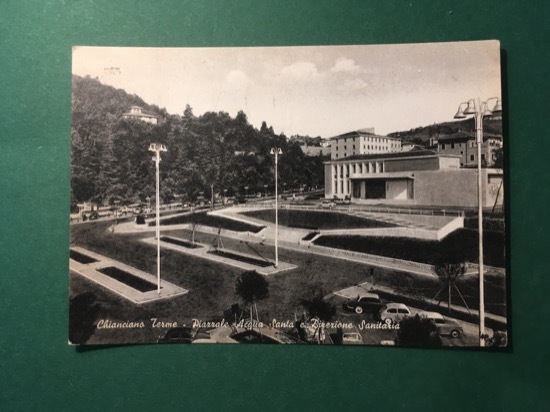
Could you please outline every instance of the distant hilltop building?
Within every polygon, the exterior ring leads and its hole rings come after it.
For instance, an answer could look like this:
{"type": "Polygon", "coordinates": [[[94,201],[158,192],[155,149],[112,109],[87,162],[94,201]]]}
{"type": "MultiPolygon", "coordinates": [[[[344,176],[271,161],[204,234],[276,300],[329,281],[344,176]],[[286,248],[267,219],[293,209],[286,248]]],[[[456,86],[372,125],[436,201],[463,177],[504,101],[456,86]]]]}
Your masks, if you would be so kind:
{"type": "MultiPolygon", "coordinates": [[[[437,138],[437,152],[443,154],[460,156],[460,163],[461,167],[476,167],[478,162],[477,155],[477,147],[475,133],[461,131],[447,136],[437,138]]],[[[492,135],[488,133],[483,133],[483,142],[481,146],[481,158],[482,166],[485,167],[494,165],[496,158],[496,150],[502,148],[502,137],[497,135],[492,135]]]]}
{"type": "Polygon", "coordinates": [[[320,156],[329,155],[330,153],[330,147],[314,146],[308,146],[302,145],[300,147],[303,153],[307,156],[320,156]]]}
{"type": "Polygon", "coordinates": [[[374,128],[369,128],[350,132],[330,138],[331,146],[331,159],[335,160],[357,155],[363,155],[401,152],[401,139],[377,135],[374,132],[374,128]]]}
{"type": "Polygon", "coordinates": [[[424,147],[417,144],[408,142],[409,143],[402,143],[402,146],[401,151],[404,152],[415,151],[422,150],[426,149],[424,147]]]}
{"type": "Polygon", "coordinates": [[[144,113],[141,107],[137,106],[131,106],[130,111],[122,115],[123,120],[124,119],[137,119],[143,121],[147,123],[154,124],[156,125],[158,122],[158,117],[147,113],[144,113]]]}

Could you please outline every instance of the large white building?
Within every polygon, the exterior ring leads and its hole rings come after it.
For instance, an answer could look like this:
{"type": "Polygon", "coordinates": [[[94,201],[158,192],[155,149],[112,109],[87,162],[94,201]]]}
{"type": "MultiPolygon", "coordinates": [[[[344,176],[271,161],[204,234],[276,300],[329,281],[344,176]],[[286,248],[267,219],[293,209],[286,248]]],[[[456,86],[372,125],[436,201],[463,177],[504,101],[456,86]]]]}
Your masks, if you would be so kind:
{"type": "MultiPolygon", "coordinates": [[[[364,204],[380,203],[385,204],[435,206],[444,207],[477,207],[477,169],[461,168],[459,155],[437,153],[429,150],[394,153],[357,155],[325,162],[325,198],[349,198],[353,203],[364,204]]],[[[484,208],[502,204],[503,195],[502,184],[502,170],[482,169],[482,200],[484,208]]]]}
{"type": "Polygon", "coordinates": [[[377,135],[374,132],[374,128],[368,128],[347,133],[330,138],[331,144],[331,160],[335,160],[357,155],[361,155],[387,153],[401,152],[401,141],[400,139],[377,135]]]}

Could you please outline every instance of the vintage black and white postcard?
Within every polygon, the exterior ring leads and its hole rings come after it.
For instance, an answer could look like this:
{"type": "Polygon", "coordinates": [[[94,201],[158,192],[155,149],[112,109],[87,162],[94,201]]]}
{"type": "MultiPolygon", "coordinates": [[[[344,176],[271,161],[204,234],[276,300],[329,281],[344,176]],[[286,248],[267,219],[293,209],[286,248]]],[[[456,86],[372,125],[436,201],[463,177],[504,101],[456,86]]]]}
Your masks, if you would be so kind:
{"type": "Polygon", "coordinates": [[[498,41],[387,45],[221,48],[154,48],[74,47],[72,73],[70,293],[70,344],[185,343],[240,343],[490,347],[507,345],[503,145],[500,50],[498,41]]]}

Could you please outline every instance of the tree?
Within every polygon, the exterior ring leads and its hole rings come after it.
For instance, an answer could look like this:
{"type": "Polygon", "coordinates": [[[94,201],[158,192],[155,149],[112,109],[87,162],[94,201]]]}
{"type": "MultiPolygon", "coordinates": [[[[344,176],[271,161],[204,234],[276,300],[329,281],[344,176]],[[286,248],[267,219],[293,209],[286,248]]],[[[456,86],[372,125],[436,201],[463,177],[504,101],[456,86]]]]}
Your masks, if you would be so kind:
{"type": "Polygon", "coordinates": [[[162,196],[166,201],[185,192],[192,201],[200,191],[209,192],[212,184],[217,191],[227,190],[228,195],[239,194],[247,185],[252,193],[267,184],[271,187],[274,183],[274,170],[273,157],[268,154],[271,147],[280,147],[283,151],[284,160],[280,164],[280,182],[290,188],[302,183],[308,186],[322,185],[324,170],[322,160],[305,156],[297,144],[288,144],[284,135],[276,135],[271,127],[264,121],[259,130],[250,124],[245,113],[241,111],[233,118],[226,112],[207,112],[199,116],[194,115],[191,106],[187,105],[182,115],[170,115],[163,109],[146,103],[139,97],[100,83],[96,79],[73,76],[71,191],[73,202],[92,201],[105,203],[114,199],[127,200],[147,197],[154,193],[154,169],[148,149],[150,143],[155,142],[166,144],[168,151],[162,155],[161,180],[162,196]],[[161,120],[156,126],[137,120],[127,120],[120,117],[134,105],[142,107],[145,112],[157,114],[161,120]]]}
{"type": "Polygon", "coordinates": [[[499,169],[503,169],[504,165],[504,152],[502,147],[498,147],[494,152],[494,160],[493,167],[499,169]]]}
{"type": "MultiPolygon", "coordinates": [[[[323,322],[328,322],[333,320],[336,313],[336,307],[332,304],[324,299],[325,293],[322,287],[318,286],[312,289],[309,296],[300,300],[300,303],[306,311],[308,316],[308,320],[316,318],[323,322]]],[[[314,338],[316,338],[318,343],[320,343],[321,339],[322,328],[320,322],[314,333],[314,338]]],[[[305,325],[299,325],[298,330],[302,339],[307,339],[303,326],[305,325]]]]}
{"type": "Polygon", "coordinates": [[[507,345],[507,336],[506,332],[495,330],[492,336],[490,336],[487,334],[483,335],[483,337],[485,341],[487,347],[506,347],[507,345]]]}
{"type": "Polygon", "coordinates": [[[417,316],[403,319],[399,324],[396,343],[400,346],[419,347],[440,347],[442,344],[437,328],[434,322],[429,319],[417,316]]]}
{"type": "Polygon", "coordinates": [[[435,296],[434,300],[439,296],[438,306],[440,304],[445,290],[447,291],[448,303],[448,310],[450,315],[451,310],[452,292],[453,287],[456,289],[465,306],[469,309],[461,293],[456,284],[459,279],[465,274],[465,265],[462,263],[441,263],[433,267],[433,271],[437,276],[442,287],[435,296]]]}
{"type": "Polygon", "coordinates": [[[96,328],[94,324],[101,309],[101,305],[97,302],[97,297],[92,292],[87,292],[76,296],[71,299],[69,305],[69,341],[74,344],[85,344],[93,334],[96,328]]]}
{"type": "Polygon", "coordinates": [[[195,117],[193,113],[192,107],[188,104],[187,103],[183,114],[185,118],[189,120],[190,119],[194,119],[195,117]]]}
{"type": "MultiPolygon", "coordinates": [[[[493,167],[502,171],[504,167],[504,152],[503,147],[495,149],[494,154],[495,158],[494,162],[493,167]]],[[[491,213],[494,213],[500,197],[504,181],[503,177],[502,177],[499,185],[491,213]]],[[[504,212],[504,200],[502,203],[502,212],[504,212]]]]}
{"type": "Polygon", "coordinates": [[[255,271],[245,271],[236,279],[235,289],[238,296],[243,300],[244,305],[243,312],[248,305],[250,312],[250,316],[251,326],[253,323],[253,310],[255,311],[257,320],[259,323],[259,319],[256,302],[265,299],[269,296],[269,285],[265,277],[255,271]]]}

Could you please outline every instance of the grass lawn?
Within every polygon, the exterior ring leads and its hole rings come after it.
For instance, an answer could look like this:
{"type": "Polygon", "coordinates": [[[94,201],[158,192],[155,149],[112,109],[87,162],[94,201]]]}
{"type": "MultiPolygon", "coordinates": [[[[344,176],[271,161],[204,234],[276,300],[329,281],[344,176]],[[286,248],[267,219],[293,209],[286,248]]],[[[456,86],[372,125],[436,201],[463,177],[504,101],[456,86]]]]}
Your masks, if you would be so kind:
{"type": "MultiPolygon", "coordinates": [[[[162,279],[187,289],[189,293],[169,299],[137,305],[78,275],[71,274],[70,298],[74,298],[85,293],[93,293],[93,300],[98,307],[95,322],[100,319],[108,319],[116,322],[149,320],[154,317],[162,321],[190,323],[194,318],[204,320],[221,320],[224,311],[240,301],[235,292],[235,280],[244,270],[162,248],[162,279]]],[[[267,277],[269,285],[269,297],[257,303],[260,319],[264,322],[294,320],[294,316],[301,314],[300,300],[309,296],[314,291],[321,288],[328,293],[367,281],[386,286],[393,286],[418,293],[430,298],[437,292],[438,284],[406,274],[330,257],[279,249],[279,259],[298,266],[298,268],[267,277]]],[[[123,234],[112,233],[107,230],[109,222],[97,222],[92,224],[71,226],[71,243],[115,259],[151,274],[156,273],[156,248],[139,240],[144,237],[150,237],[151,233],[123,234]]],[[[94,329],[87,343],[137,343],[154,342],[167,329],[94,329]]],[[[255,255],[271,260],[275,259],[272,246],[244,242],[228,238],[223,238],[224,247],[228,250],[255,255]]],[[[487,311],[505,300],[502,278],[494,285],[488,284],[486,288],[486,298],[487,311]],[[489,290],[494,287],[495,293],[489,290]]],[[[216,236],[199,232],[195,234],[195,241],[208,245],[215,242],[216,236]]],[[[460,285],[461,292],[470,300],[475,301],[475,285],[460,285]]],[[[192,236],[189,230],[164,231],[167,236],[188,239],[192,236]]],[[[453,302],[458,304],[458,296],[453,296],[453,302]]]]}
{"type": "MultiPolygon", "coordinates": [[[[213,227],[227,230],[257,233],[265,227],[225,218],[221,216],[209,215],[205,212],[198,212],[196,213],[181,215],[170,218],[164,219],[160,222],[161,226],[164,225],[189,224],[194,222],[198,225],[213,227]]],[[[150,222],[148,226],[155,226],[155,222],[150,222]]]]}
{"type": "MultiPolygon", "coordinates": [[[[358,236],[322,236],[313,242],[318,245],[348,250],[431,264],[450,262],[478,262],[478,230],[466,229],[458,229],[440,241],[433,241],[405,238],[374,237],[358,236]]],[[[484,231],[484,261],[488,266],[505,267],[505,258],[504,254],[505,240],[503,232],[492,232],[484,231]]]]}
{"type": "MultiPolygon", "coordinates": [[[[370,219],[353,216],[347,214],[335,212],[317,211],[313,210],[307,211],[287,209],[280,209],[278,215],[279,224],[289,227],[300,228],[315,230],[323,230],[353,228],[370,228],[393,227],[396,225],[370,219]]],[[[275,221],[275,209],[259,210],[241,213],[244,215],[274,223],[275,221]]]]}

